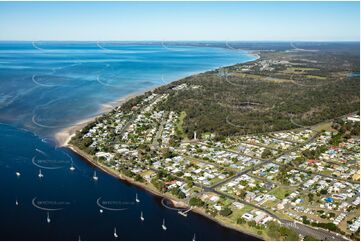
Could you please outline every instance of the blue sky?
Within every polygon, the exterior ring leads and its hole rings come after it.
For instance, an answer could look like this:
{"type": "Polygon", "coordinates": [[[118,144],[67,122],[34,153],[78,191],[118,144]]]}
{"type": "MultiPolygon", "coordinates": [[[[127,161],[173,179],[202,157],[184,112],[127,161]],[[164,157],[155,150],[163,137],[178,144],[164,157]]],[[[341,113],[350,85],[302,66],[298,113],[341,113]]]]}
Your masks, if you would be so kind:
{"type": "Polygon", "coordinates": [[[225,40],[314,40],[319,41],[326,40],[330,41],[359,40],[360,36],[359,13],[360,9],[359,2],[0,2],[0,40],[97,40],[101,41],[114,40],[225,40]]]}

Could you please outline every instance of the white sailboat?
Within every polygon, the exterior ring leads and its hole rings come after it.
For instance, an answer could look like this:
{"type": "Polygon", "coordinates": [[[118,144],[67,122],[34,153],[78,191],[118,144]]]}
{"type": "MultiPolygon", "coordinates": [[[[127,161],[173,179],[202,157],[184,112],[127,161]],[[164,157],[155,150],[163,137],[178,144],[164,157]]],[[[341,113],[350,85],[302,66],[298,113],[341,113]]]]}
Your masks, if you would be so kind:
{"type": "Polygon", "coordinates": [[[114,234],[113,234],[115,238],[119,238],[118,237],[116,230],[116,226],[114,229],[114,234]]]}
{"type": "Polygon", "coordinates": [[[15,203],[17,207],[19,204],[17,198],[15,203]]]}
{"type": "Polygon", "coordinates": [[[16,172],[16,176],[19,177],[20,177],[21,173],[20,172],[16,172]]]}
{"type": "Polygon", "coordinates": [[[138,204],[140,201],[140,199],[139,201],[138,196],[136,192],[136,199],[135,200],[138,204]]]}
{"type": "Polygon", "coordinates": [[[96,171],[94,171],[93,180],[97,181],[98,179],[97,174],[96,176],[96,171]]]}
{"type": "Polygon", "coordinates": [[[140,217],[141,221],[144,221],[143,212],[141,210],[141,216],[140,217]]]}
{"type": "Polygon", "coordinates": [[[165,231],[166,229],[167,231],[167,227],[165,225],[165,219],[163,219],[162,229],[165,231]]]}
{"type": "Polygon", "coordinates": [[[73,166],[73,162],[72,161],[70,168],[69,169],[70,171],[74,171],[75,169],[74,164],[73,166]]]}
{"type": "Polygon", "coordinates": [[[40,168],[38,176],[39,178],[43,178],[44,176],[41,171],[41,170],[40,168]]]}
{"type": "Polygon", "coordinates": [[[47,223],[50,223],[51,221],[50,216],[48,211],[47,213],[47,223]]]}

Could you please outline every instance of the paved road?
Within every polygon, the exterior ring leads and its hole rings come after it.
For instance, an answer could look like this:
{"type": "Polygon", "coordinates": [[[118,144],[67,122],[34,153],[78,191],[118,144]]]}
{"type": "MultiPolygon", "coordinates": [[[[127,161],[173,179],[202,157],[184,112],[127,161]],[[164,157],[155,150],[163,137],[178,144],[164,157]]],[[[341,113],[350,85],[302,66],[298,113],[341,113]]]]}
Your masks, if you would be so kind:
{"type": "Polygon", "coordinates": [[[264,161],[251,167],[240,172],[236,173],[236,175],[227,179],[225,179],[216,184],[211,187],[211,188],[215,188],[220,186],[230,181],[231,180],[235,179],[241,176],[242,175],[254,170],[255,169],[261,166],[271,162],[271,160],[267,160],[265,161],[264,161]]]}
{"type": "Polygon", "coordinates": [[[305,225],[304,224],[279,218],[277,215],[271,212],[264,208],[234,197],[224,193],[217,191],[213,189],[209,189],[213,192],[219,195],[220,196],[224,196],[228,198],[229,199],[237,201],[243,204],[251,206],[256,208],[266,213],[275,219],[281,222],[282,225],[295,231],[298,233],[303,235],[303,236],[307,235],[311,236],[320,240],[337,241],[343,241],[348,240],[342,236],[336,233],[325,230],[320,228],[316,228],[305,225]]]}
{"type": "Polygon", "coordinates": [[[162,119],[156,134],[153,139],[152,145],[154,149],[160,146],[159,145],[158,139],[160,138],[164,128],[164,126],[167,120],[168,116],[168,112],[166,110],[163,114],[161,119],[162,119]]]}
{"type": "MultiPolygon", "coordinates": [[[[122,136],[127,129],[128,131],[129,126],[134,123],[134,121],[137,117],[138,116],[138,112],[133,113],[132,115],[123,127],[122,127],[120,131],[117,135],[118,136],[122,136]]],[[[140,107],[139,112],[139,113],[143,110],[144,110],[147,105],[144,105],[140,107]]],[[[108,143],[112,145],[117,143],[116,141],[112,141],[108,143]]],[[[160,98],[158,95],[157,98],[156,96],[153,102],[160,98]]]]}
{"type": "Polygon", "coordinates": [[[298,222],[294,222],[282,219],[279,221],[286,227],[294,230],[300,234],[312,236],[312,237],[317,238],[321,240],[334,241],[346,241],[347,239],[343,237],[344,236],[329,231],[319,228],[313,228],[298,222]]]}

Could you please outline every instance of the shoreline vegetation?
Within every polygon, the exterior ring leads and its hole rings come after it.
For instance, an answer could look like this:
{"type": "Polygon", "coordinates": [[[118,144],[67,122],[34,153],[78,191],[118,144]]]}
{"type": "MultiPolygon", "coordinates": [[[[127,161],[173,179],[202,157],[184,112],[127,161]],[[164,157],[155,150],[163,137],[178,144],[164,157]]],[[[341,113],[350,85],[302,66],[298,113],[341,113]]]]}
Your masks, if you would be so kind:
{"type": "MultiPolygon", "coordinates": [[[[161,92],[165,89],[184,82],[190,84],[190,79],[199,75],[216,74],[216,70],[210,70],[187,77],[162,85],[151,88],[127,95],[109,104],[104,105],[99,115],[82,121],[58,132],[55,136],[60,146],[65,146],[80,156],[86,161],[114,177],[143,189],[151,193],[156,196],[165,198],[170,200],[175,206],[186,207],[189,205],[183,203],[173,195],[163,193],[157,190],[155,186],[151,183],[147,184],[137,181],[132,178],[126,176],[108,166],[96,161],[94,157],[81,149],[71,142],[77,131],[79,131],[99,116],[112,111],[116,107],[120,106],[147,93],[156,91],[161,92]]],[[[266,72],[266,76],[268,71],[271,76],[266,78],[258,74],[248,74],[249,69],[247,69],[246,74],[241,73],[240,76],[232,73],[229,77],[226,71],[223,77],[226,77],[226,82],[230,83],[230,87],[239,88],[239,86],[244,84],[236,84],[237,78],[249,78],[251,82],[247,83],[265,83],[270,86],[280,87],[279,83],[284,82],[290,86],[295,86],[300,89],[317,89],[317,86],[306,82],[309,78],[304,74],[311,71],[315,72],[314,75],[320,75],[324,74],[323,70],[302,67],[296,68],[287,67],[287,69],[278,73],[273,73],[273,69],[265,62],[270,61],[272,65],[282,65],[291,63],[294,59],[284,60],[275,53],[262,55],[258,52],[251,51],[247,52],[257,58],[246,62],[216,69],[218,70],[235,71],[239,71],[241,64],[248,68],[253,65],[257,68],[261,65],[261,68],[270,68],[266,72]],[[293,76],[299,76],[303,79],[295,81],[293,76]],[[273,61],[272,57],[280,58],[282,61],[273,61]],[[297,69],[302,69],[302,73],[297,69]]],[[[273,239],[265,231],[258,233],[259,231],[252,229],[246,225],[232,223],[222,217],[218,217],[218,215],[214,217],[206,212],[203,208],[195,207],[192,211],[214,221],[223,226],[254,237],[258,239],[268,240],[273,239]]],[[[310,121],[312,123],[294,124],[292,118],[294,114],[291,113],[291,124],[286,125],[284,130],[292,130],[295,126],[304,127],[316,127],[330,119],[328,116],[323,116],[322,122],[315,122],[317,119],[310,121]]],[[[328,108],[324,110],[312,110],[312,112],[306,112],[305,119],[311,118],[313,113],[324,114],[321,112],[328,112],[328,108]]],[[[245,109],[247,111],[251,102],[247,100],[247,109],[241,106],[230,107],[233,110],[245,109]]],[[[343,81],[347,80],[343,72],[335,76],[336,81],[339,78],[343,81]]],[[[174,107],[174,103],[169,103],[161,107],[167,111],[169,106],[174,107]]],[[[200,83],[191,83],[196,87],[193,91],[198,89],[200,83]]],[[[189,128],[188,137],[193,134],[193,130],[189,128]]],[[[176,107],[181,109],[185,107],[189,109],[190,107],[180,105],[176,107]]],[[[298,58],[298,56],[292,52],[291,57],[298,58]]],[[[286,107],[283,111],[289,119],[286,107]]],[[[320,100],[325,102],[330,100],[325,98],[320,100]]],[[[256,107],[249,110],[256,110],[261,108],[256,107]]],[[[235,128],[239,127],[242,125],[234,124],[235,128]]],[[[263,70],[256,69],[257,73],[263,70]]],[[[181,95],[187,95],[185,91],[181,95]]],[[[257,124],[253,130],[257,130],[257,124]]],[[[214,81],[213,84],[218,83],[218,81],[214,81]]],[[[276,129],[271,131],[281,131],[276,129]]],[[[343,112],[350,111],[345,109],[343,112]]],[[[239,118],[235,115],[234,119],[239,118]]],[[[173,99],[174,102],[179,99],[173,99]]],[[[330,82],[332,86],[334,82],[330,82]]],[[[198,118],[194,115],[193,118],[198,118]]]]}

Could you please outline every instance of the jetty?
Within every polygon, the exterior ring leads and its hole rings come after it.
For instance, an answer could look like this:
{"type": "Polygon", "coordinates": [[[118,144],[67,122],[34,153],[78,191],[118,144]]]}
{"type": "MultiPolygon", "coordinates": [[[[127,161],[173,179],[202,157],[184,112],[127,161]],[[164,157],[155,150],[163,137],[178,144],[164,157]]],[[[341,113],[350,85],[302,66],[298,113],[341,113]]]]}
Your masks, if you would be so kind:
{"type": "Polygon", "coordinates": [[[191,211],[193,208],[194,207],[190,207],[190,208],[184,211],[180,211],[182,210],[178,211],[178,214],[183,215],[181,216],[187,217],[187,213],[191,211]]]}

